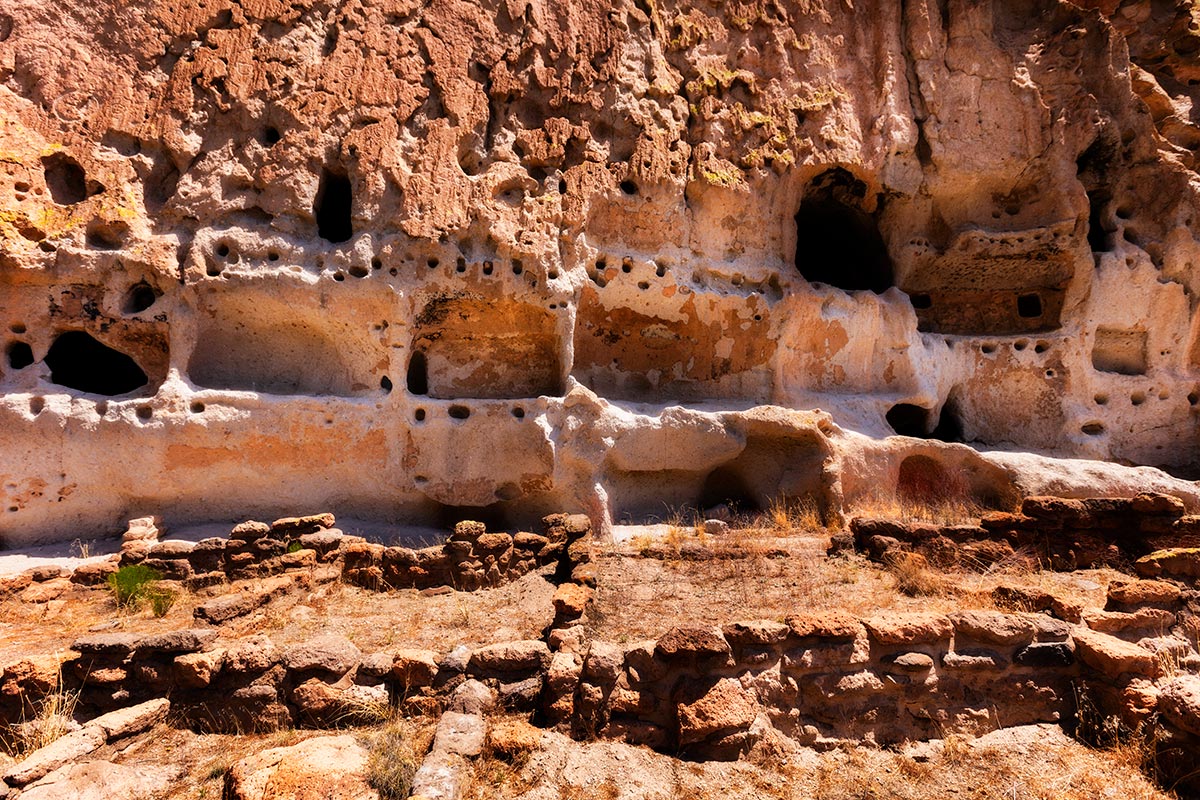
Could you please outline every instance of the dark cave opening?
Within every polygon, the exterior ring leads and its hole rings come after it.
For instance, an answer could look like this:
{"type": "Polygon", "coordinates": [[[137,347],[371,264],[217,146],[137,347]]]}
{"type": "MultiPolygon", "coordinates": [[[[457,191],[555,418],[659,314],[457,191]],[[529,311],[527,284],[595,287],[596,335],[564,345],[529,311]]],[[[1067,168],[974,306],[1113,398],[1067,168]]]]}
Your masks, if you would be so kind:
{"type": "Polygon", "coordinates": [[[60,152],[42,158],[45,181],[54,202],[60,205],[74,205],[86,199],[88,195],[85,172],[80,164],[68,155],[60,152]]]}
{"type": "Polygon", "coordinates": [[[15,370],[22,369],[31,365],[34,361],[32,350],[28,343],[21,341],[14,341],[8,346],[6,351],[9,367],[15,370]]]}
{"type": "Polygon", "coordinates": [[[144,281],[136,284],[129,290],[124,303],[124,312],[128,314],[139,313],[148,309],[157,301],[158,295],[150,285],[144,281]]]}
{"type": "Polygon", "coordinates": [[[702,486],[697,504],[699,510],[703,512],[718,506],[726,506],[734,513],[755,513],[763,510],[755,493],[751,489],[737,470],[728,466],[716,468],[707,475],[702,486]]]}
{"type": "Polygon", "coordinates": [[[964,434],[961,415],[957,402],[952,398],[946,401],[942,408],[937,424],[929,434],[929,438],[946,442],[961,443],[966,441],[964,434]]]}
{"type": "Polygon", "coordinates": [[[101,343],[83,331],[68,331],[56,337],[45,358],[45,363],[51,368],[51,382],[84,392],[110,396],[126,394],[144,386],[149,380],[144,372],[131,357],[101,343]]]}
{"type": "Polygon", "coordinates": [[[897,435],[924,438],[929,434],[929,411],[922,407],[907,403],[900,403],[890,408],[886,415],[886,421],[897,435]]]}
{"type": "Polygon", "coordinates": [[[893,286],[893,266],[875,217],[859,207],[867,187],[844,170],[835,169],[815,179],[806,191],[796,216],[797,236],[795,263],[802,276],[810,282],[827,284],[848,291],[869,290],[879,294],[893,286]]]}
{"type": "Polygon", "coordinates": [[[420,396],[428,395],[429,389],[427,359],[423,351],[417,350],[412,353],[407,370],[406,381],[407,390],[410,394],[420,396]]]}
{"type": "Polygon", "coordinates": [[[1033,319],[1041,317],[1043,313],[1043,306],[1040,295],[1034,293],[1017,296],[1017,309],[1019,318],[1033,319]]]}
{"type": "Polygon", "coordinates": [[[319,236],[332,243],[339,243],[349,240],[353,232],[351,217],[352,207],[352,187],[348,176],[325,169],[322,174],[314,205],[314,212],[317,221],[319,236]]]}
{"type": "Polygon", "coordinates": [[[1103,226],[1102,217],[1105,207],[1111,198],[1104,192],[1094,191],[1086,193],[1089,203],[1089,213],[1087,238],[1091,252],[1105,252],[1112,249],[1110,232],[1103,226]]]}

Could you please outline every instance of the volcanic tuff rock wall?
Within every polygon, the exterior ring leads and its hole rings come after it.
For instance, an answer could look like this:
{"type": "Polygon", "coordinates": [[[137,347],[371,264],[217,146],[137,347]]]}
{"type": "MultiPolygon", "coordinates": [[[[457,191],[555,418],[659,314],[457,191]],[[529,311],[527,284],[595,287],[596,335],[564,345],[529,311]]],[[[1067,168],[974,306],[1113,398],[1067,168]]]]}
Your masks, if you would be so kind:
{"type": "MultiPolygon", "coordinates": [[[[857,493],[896,486],[904,453],[917,452],[959,470],[980,500],[1030,488],[1028,461],[886,435],[891,433],[1190,470],[1197,464],[1200,343],[1194,102],[1200,75],[1200,25],[1189,3],[924,0],[849,4],[827,0],[490,2],[163,0],[147,3],[8,0],[0,17],[0,526],[10,543],[94,533],[136,513],[161,510],[175,520],[218,518],[315,505],[368,517],[431,522],[461,514],[533,517],[560,507],[584,508],[600,527],[681,506],[813,496],[832,511],[857,493]]],[[[1171,485],[1164,474],[1140,472],[1137,483],[1171,485]]]]}

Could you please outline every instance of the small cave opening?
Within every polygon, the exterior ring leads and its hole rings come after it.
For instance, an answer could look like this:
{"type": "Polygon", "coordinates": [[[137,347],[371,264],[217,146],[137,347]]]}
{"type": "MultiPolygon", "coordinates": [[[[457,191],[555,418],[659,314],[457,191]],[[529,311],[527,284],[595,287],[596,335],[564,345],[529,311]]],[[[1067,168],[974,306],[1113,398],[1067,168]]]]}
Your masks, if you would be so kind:
{"type": "Polygon", "coordinates": [[[148,381],[147,375],[130,356],[101,343],[84,331],[67,331],[58,336],[51,346],[44,360],[51,370],[51,382],[83,392],[109,396],[123,395],[146,385],[148,381]]]}
{"type": "Polygon", "coordinates": [[[937,424],[929,434],[928,438],[950,443],[962,443],[966,441],[962,422],[961,412],[957,402],[952,398],[946,401],[941,410],[937,424]]]}
{"type": "Polygon", "coordinates": [[[6,348],[7,361],[10,368],[16,370],[23,369],[33,364],[34,360],[31,347],[28,343],[21,341],[14,341],[6,348]]]}
{"type": "Polygon", "coordinates": [[[886,421],[897,435],[924,438],[929,434],[929,410],[917,405],[906,403],[900,403],[893,406],[886,414],[886,421]]]}
{"type": "Polygon", "coordinates": [[[148,309],[155,304],[159,295],[147,282],[141,281],[130,288],[126,296],[123,306],[124,313],[128,314],[139,313],[148,309]]]}
{"type": "Polygon", "coordinates": [[[54,202],[59,205],[74,205],[86,199],[88,195],[85,171],[77,161],[64,153],[59,152],[42,158],[45,181],[54,202]]]}
{"type": "Polygon", "coordinates": [[[1040,295],[1033,293],[1020,295],[1017,298],[1017,306],[1018,316],[1025,319],[1036,319],[1042,316],[1044,311],[1042,301],[1040,295]]]}
{"type": "Polygon", "coordinates": [[[352,187],[348,176],[326,168],[323,171],[314,204],[314,212],[317,222],[319,236],[332,243],[339,243],[349,240],[353,232],[351,217],[352,207],[352,187]]]}
{"type": "Polygon", "coordinates": [[[509,514],[503,502],[498,502],[485,506],[454,506],[437,503],[437,525],[440,529],[449,531],[453,529],[458,522],[467,521],[474,521],[483,523],[489,531],[504,531],[511,527],[509,514]]]}
{"type": "Polygon", "coordinates": [[[428,395],[429,389],[427,359],[423,351],[416,350],[411,355],[407,371],[406,380],[407,389],[410,394],[420,396],[428,395]]]}
{"type": "Polygon", "coordinates": [[[697,507],[702,513],[717,507],[725,506],[734,514],[756,513],[763,510],[756,494],[746,482],[738,470],[728,466],[723,466],[712,471],[704,479],[697,502],[697,507]]]}
{"type": "Polygon", "coordinates": [[[1112,249],[1110,232],[1104,225],[1102,219],[1105,208],[1111,199],[1107,192],[1095,191],[1087,193],[1089,205],[1089,213],[1087,237],[1091,251],[1096,253],[1105,252],[1112,249]]]}
{"type": "Polygon", "coordinates": [[[814,180],[806,191],[795,218],[797,233],[795,263],[802,276],[810,282],[827,284],[846,291],[868,290],[881,294],[893,285],[893,266],[875,216],[862,210],[861,203],[867,187],[840,168],[825,173],[814,180]]]}

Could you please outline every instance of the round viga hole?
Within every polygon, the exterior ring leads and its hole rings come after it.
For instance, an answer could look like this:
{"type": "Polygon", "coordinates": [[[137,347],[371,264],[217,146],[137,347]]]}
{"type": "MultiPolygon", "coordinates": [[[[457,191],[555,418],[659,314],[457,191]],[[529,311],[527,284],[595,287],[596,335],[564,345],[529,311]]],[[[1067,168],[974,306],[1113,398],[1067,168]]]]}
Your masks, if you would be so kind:
{"type": "Polygon", "coordinates": [[[469,418],[470,414],[470,410],[467,406],[459,405],[451,405],[448,411],[448,415],[453,419],[460,420],[465,420],[469,418]]]}
{"type": "Polygon", "coordinates": [[[638,190],[637,184],[631,180],[625,180],[620,183],[620,188],[623,193],[631,196],[637,194],[638,190]]]}
{"type": "Polygon", "coordinates": [[[206,407],[204,403],[197,401],[190,403],[190,409],[191,413],[198,414],[203,413],[206,407]]]}
{"type": "Polygon", "coordinates": [[[370,273],[369,269],[360,265],[355,265],[350,267],[349,268],[349,273],[352,277],[359,278],[366,278],[370,273]]]}
{"type": "Polygon", "coordinates": [[[649,282],[645,281],[639,281],[637,285],[640,290],[649,290],[650,286],[649,282]]]}
{"type": "Polygon", "coordinates": [[[153,409],[149,406],[144,405],[138,407],[136,411],[137,418],[143,421],[147,421],[151,419],[153,415],[153,409]]]}
{"type": "Polygon", "coordinates": [[[380,257],[374,257],[371,262],[371,268],[376,271],[381,270],[383,265],[380,257]]]}
{"type": "Polygon", "coordinates": [[[1098,421],[1091,421],[1081,426],[1081,431],[1085,434],[1091,436],[1097,436],[1103,434],[1105,430],[1104,425],[1098,421]]]}
{"type": "Polygon", "coordinates": [[[1036,343],[1034,350],[1036,354],[1042,354],[1048,351],[1050,347],[1049,343],[1044,341],[1040,341],[1036,343]]]}
{"type": "Polygon", "coordinates": [[[993,354],[996,350],[996,346],[993,344],[985,344],[980,347],[981,352],[985,354],[993,354]]]}
{"type": "Polygon", "coordinates": [[[428,483],[428,477],[421,475],[415,475],[414,478],[414,483],[417,485],[424,485],[428,483]]]}
{"type": "Polygon", "coordinates": [[[230,254],[230,248],[227,243],[221,242],[216,249],[216,255],[221,258],[227,258],[230,254]]]}
{"type": "Polygon", "coordinates": [[[1028,340],[1019,340],[1014,343],[1013,347],[1017,352],[1023,351],[1027,348],[1028,344],[1028,340]]]}
{"type": "Polygon", "coordinates": [[[333,279],[336,281],[341,282],[345,280],[345,274],[338,270],[333,275],[333,279]]]}
{"type": "Polygon", "coordinates": [[[525,410],[519,406],[515,406],[512,410],[512,416],[517,419],[523,419],[525,416],[525,410]]]}
{"type": "Polygon", "coordinates": [[[524,270],[524,267],[522,261],[518,259],[514,259],[511,266],[513,274],[518,276],[522,274],[524,270]]]}
{"type": "Polygon", "coordinates": [[[393,388],[393,384],[389,377],[385,375],[381,377],[380,382],[380,388],[386,393],[390,393],[393,388]]]}
{"type": "Polygon", "coordinates": [[[280,259],[280,255],[277,251],[271,250],[273,251],[269,251],[267,257],[269,262],[276,262],[280,259]]]}
{"type": "Polygon", "coordinates": [[[1190,405],[1195,406],[1200,402],[1200,391],[1194,390],[1187,395],[1187,399],[1190,405]]]}
{"type": "Polygon", "coordinates": [[[1107,405],[1109,398],[1107,394],[1100,393],[1094,396],[1094,400],[1095,404],[1102,406],[1107,405]]]}
{"type": "Polygon", "coordinates": [[[45,403],[44,398],[38,396],[30,398],[30,411],[32,415],[37,416],[44,409],[45,403]]]}
{"type": "Polygon", "coordinates": [[[26,331],[26,326],[22,323],[17,322],[10,325],[10,331],[15,334],[24,334],[26,331]]]}
{"type": "Polygon", "coordinates": [[[1145,402],[1146,398],[1146,393],[1138,391],[1131,394],[1130,401],[1133,406],[1139,406],[1145,402]]]}
{"type": "Polygon", "coordinates": [[[426,411],[422,408],[417,408],[414,413],[414,419],[418,422],[424,422],[426,419],[426,411]]]}

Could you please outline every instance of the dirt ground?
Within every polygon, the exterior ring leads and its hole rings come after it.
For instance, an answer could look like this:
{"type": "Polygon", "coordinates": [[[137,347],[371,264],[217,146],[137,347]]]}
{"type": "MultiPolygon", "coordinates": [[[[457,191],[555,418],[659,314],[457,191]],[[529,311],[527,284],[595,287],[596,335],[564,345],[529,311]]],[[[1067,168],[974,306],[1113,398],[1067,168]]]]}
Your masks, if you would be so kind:
{"type": "MultiPolygon", "coordinates": [[[[998,732],[975,740],[957,736],[893,751],[869,747],[819,752],[776,738],[757,748],[750,759],[732,763],[690,763],[642,748],[607,742],[577,743],[555,732],[543,733],[539,747],[514,761],[485,756],[477,764],[472,798],[706,800],[710,798],[827,798],[834,800],[877,798],[1167,798],[1139,771],[1144,753],[1135,743],[1093,751],[1053,727],[1039,726],[998,732]]],[[[827,558],[828,533],[819,530],[780,535],[759,531],[707,538],[686,527],[656,538],[634,537],[597,547],[594,565],[598,591],[584,621],[592,637],[627,643],[657,637],[676,625],[718,625],[741,619],[782,619],[791,613],[838,608],[864,617],[881,610],[946,610],[991,606],[990,590],[1001,583],[1046,590],[1086,607],[1101,607],[1114,571],[1040,572],[1020,560],[985,573],[932,574],[918,593],[905,592],[898,574],[856,556],[827,558]]],[[[342,583],[325,567],[264,608],[223,626],[223,639],[265,632],[283,646],[323,633],[344,634],[365,653],[402,648],[423,648],[444,652],[460,644],[472,647],[507,640],[541,637],[552,616],[553,585],[538,572],[503,587],[471,593],[374,592],[342,583]]],[[[194,626],[193,609],[210,595],[182,595],[164,617],[119,610],[106,589],[73,587],[49,603],[31,604],[11,598],[0,604],[0,660],[68,649],[71,641],[89,630],[165,631],[194,626]]],[[[200,735],[163,724],[149,734],[97,753],[94,757],[139,764],[173,764],[183,772],[161,800],[216,800],[229,764],[255,751],[294,743],[324,732],[299,730],[260,736],[200,735]]],[[[368,746],[381,730],[381,726],[353,729],[368,746]]],[[[435,719],[405,723],[427,733],[435,719]]],[[[253,589],[250,581],[220,591],[253,589]]]]}

